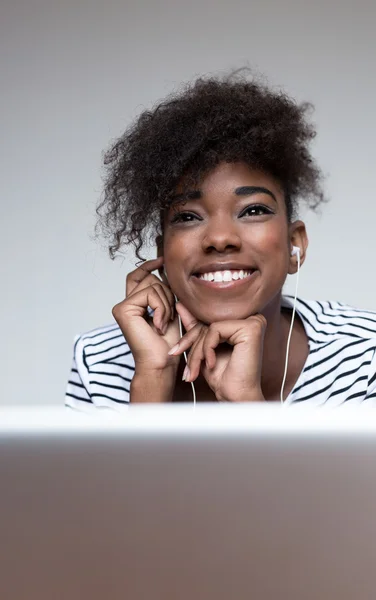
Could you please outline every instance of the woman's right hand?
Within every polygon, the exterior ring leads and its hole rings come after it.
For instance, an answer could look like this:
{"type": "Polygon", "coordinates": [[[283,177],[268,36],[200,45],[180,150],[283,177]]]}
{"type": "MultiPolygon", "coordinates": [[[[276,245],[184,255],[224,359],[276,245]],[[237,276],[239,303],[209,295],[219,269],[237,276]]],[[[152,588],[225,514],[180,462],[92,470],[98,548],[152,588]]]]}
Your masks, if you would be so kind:
{"type": "MultiPolygon", "coordinates": [[[[112,309],[112,313],[120,328],[132,352],[135,362],[135,374],[145,376],[160,373],[165,370],[172,371],[175,375],[180,361],[180,356],[168,356],[168,351],[180,341],[180,335],[178,317],[175,307],[175,299],[170,287],[151,272],[163,266],[163,256],[147,261],[126,276],[126,298],[112,309]],[[153,317],[149,316],[147,310],[149,306],[154,310],[153,317]]],[[[188,311],[179,302],[179,311],[188,311]]]]}

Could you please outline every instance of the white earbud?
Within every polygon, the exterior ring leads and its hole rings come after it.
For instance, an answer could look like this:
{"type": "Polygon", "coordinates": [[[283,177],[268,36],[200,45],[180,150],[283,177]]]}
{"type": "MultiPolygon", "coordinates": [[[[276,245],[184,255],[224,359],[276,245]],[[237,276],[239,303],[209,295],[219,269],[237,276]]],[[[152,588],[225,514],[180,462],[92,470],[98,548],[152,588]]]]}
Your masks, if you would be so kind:
{"type": "Polygon", "coordinates": [[[300,257],[300,247],[294,246],[293,245],[291,252],[291,256],[299,255],[300,257]]]}

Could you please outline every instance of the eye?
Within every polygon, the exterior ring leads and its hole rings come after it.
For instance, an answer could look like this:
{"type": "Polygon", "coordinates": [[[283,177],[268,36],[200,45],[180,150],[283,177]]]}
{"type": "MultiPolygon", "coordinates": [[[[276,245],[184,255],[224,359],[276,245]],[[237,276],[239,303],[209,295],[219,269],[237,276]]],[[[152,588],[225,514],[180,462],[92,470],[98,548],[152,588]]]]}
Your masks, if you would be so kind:
{"type": "MultiPolygon", "coordinates": [[[[242,212],[240,216],[249,216],[254,217],[266,215],[270,214],[274,214],[272,210],[264,205],[258,204],[254,204],[249,206],[242,212]]],[[[190,223],[197,219],[200,220],[202,219],[193,213],[185,211],[175,212],[175,215],[171,218],[170,222],[171,224],[180,223],[190,223]]]]}
{"type": "Polygon", "coordinates": [[[258,204],[254,204],[249,206],[242,212],[240,216],[245,216],[248,212],[250,216],[260,216],[269,214],[273,214],[273,211],[269,208],[263,205],[258,204]]]}
{"type": "Polygon", "coordinates": [[[185,212],[181,211],[182,212],[177,212],[171,220],[170,223],[175,224],[173,223],[186,222],[192,222],[192,220],[198,218],[195,214],[189,212],[185,212]]]}

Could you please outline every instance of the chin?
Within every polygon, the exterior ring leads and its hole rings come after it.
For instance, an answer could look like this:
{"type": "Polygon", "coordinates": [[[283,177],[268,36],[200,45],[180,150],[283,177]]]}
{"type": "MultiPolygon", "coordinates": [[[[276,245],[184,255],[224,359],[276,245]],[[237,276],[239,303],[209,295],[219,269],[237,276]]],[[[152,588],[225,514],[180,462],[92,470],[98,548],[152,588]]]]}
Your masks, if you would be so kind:
{"type": "Polygon", "coordinates": [[[222,306],[214,307],[209,310],[205,309],[197,311],[197,307],[193,314],[200,321],[208,325],[215,322],[230,320],[242,320],[247,318],[253,314],[256,314],[260,311],[255,307],[246,307],[242,309],[238,307],[232,308],[227,305],[222,306]]]}

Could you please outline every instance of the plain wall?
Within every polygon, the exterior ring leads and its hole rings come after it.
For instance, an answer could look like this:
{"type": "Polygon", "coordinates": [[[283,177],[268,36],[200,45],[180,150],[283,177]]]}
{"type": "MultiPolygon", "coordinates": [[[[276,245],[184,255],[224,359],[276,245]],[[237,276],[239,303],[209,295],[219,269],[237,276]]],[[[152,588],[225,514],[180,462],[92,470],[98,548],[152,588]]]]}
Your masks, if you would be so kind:
{"type": "MultiPolygon", "coordinates": [[[[95,206],[101,193],[101,154],[144,108],[148,107],[184,82],[204,73],[221,73],[247,64],[267,76],[271,84],[280,86],[299,101],[310,100],[317,107],[313,117],[319,133],[312,149],[327,177],[325,188],[332,202],[324,207],[321,216],[305,215],[310,239],[309,255],[301,274],[299,295],[306,298],[333,299],[376,311],[374,263],[376,213],[374,191],[376,116],[375,39],[376,3],[365,0],[350,2],[343,0],[229,1],[191,0],[185,3],[171,0],[100,1],[96,0],[2,0],[0,13],[1,109],[1,288],[0,301],[1,327],[1,403],[62,403],[71,360],[74,334],[112,322],[111,307],[124,297],[125,274],[135,266],[132,249],[124,260],[111,262],[103,248],[92,240],[95,206]]],[[[285,290],[293,291],[294,279],[290,280],[285,290]]],[[[148,248],[147,257],[154,256],[155,248],[148,248]]]]}

